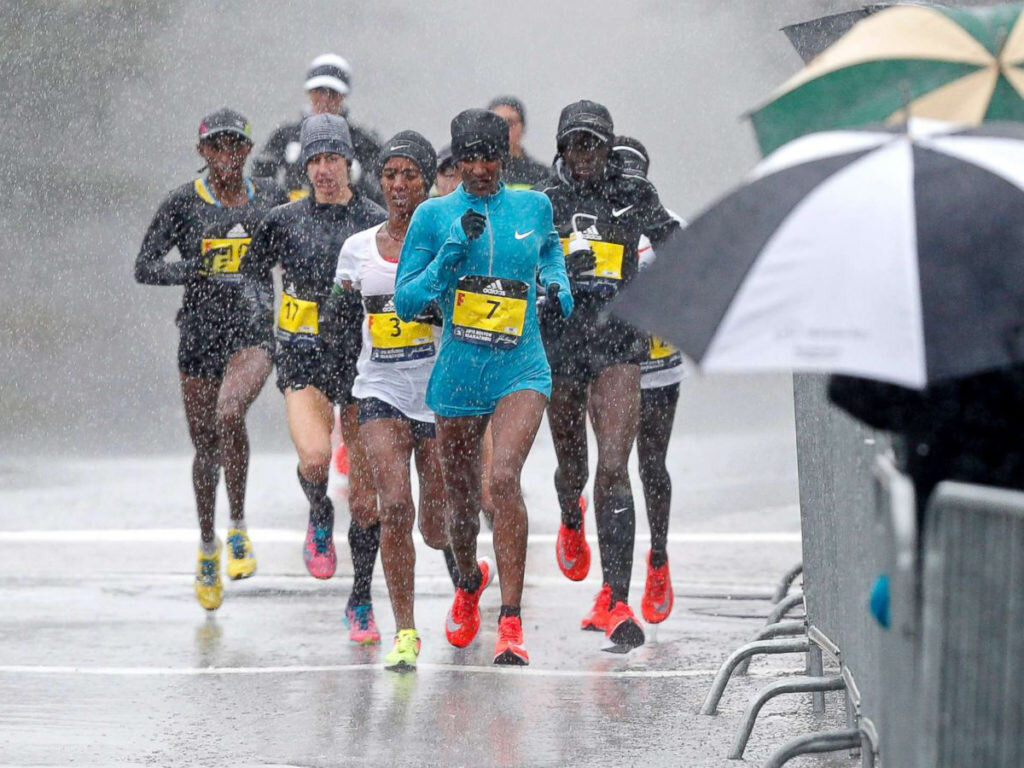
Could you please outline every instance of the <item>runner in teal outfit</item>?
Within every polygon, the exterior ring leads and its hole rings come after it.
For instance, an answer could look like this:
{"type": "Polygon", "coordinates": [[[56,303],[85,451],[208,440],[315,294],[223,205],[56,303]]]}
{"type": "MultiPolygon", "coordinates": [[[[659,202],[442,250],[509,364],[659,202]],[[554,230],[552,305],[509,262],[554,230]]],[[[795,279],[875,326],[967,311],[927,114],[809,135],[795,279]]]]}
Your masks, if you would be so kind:
{"type": "Polygon", "coordinates": [[[460,113],[452,122],[452,149],[463,183],[451,194],[423,202],[413,215],[399,261],[394,299],[397,315],[407,323],[435,302],[444,320],[441,344],[425,400],[437,416],[437,432],[451,505],[449,533],[459,572],[459,585],[445,625],[449,643],[464,648],[475,639],[480,623],[479,598],[493,576],[493,567],[486,559],[476,562],[481,492],[481,443],[488,422],[492,426],[494,451],[490,487],[494,508],[493,534],[502,598],[494,663],[527,665],[520,613],[528,524],[520,483],[522,466],[536,436],[551,387],[551,373],[540,336],[536,306],[537,281],[549,297],[550,310],[569,316],[573,303],[559,238],[554,228],[550,201],[539,192],[507,190],[501,182],[502,166],[508,155],[508,128],[504,120],[490,111],[473,109],[460,113]]]}

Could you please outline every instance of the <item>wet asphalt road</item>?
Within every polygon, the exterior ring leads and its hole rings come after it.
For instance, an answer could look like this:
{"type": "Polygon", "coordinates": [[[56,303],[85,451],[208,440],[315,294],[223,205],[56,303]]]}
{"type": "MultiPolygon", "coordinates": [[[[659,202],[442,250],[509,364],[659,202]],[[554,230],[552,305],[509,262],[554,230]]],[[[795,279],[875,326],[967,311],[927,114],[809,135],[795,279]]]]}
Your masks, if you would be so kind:
{"type": "MultiPolygon", "coordinates": [[[[483,629],[471,648],[459,651],[446,644],[442,624],[452,594],[441,556],[418,543],[416,615],[424,644],[417,673],[397,676],[380,668],[393,626],[379,562],[373,596],[386,646],[362,648],[348,644],[341,619],[352,576],[346,547],[339,547],[339,573],[327,583],[306,576],[300,554],[305,513],[290,454],[256,454],[251,471],[248,513],[260,569],[255,577],[228,585],[222,609],[207,616],[193,599],[191,582],[196,540],[186,457],[52,460],[24,457],[0,461],[0,765],[164,765],[285,766],[379,765],[504,766],[736,766],[724,758],[748,699],[757,689],[782,675],[802,673],[802,657],[784,656],[754,661],[751,675],[731,683],[716,718],[696,714],[716,668],[732,648],[749,639],[763,622],[777,577],[800,559],[792,427],[782,399],[780,416],[745,430],[677,431],[669,458],[676,490],[669,544],[677,606],[667,622],[648,632],[648,645],[625,656],[605,653],[603,636],[575,629],[600,585],[596,562],[586,582],[574,585],[559,574],[552,549],[557,522],[549,474],[554,462],[545,426],[524,472],[531,531],[523,614],[531,667],[504,671],[490,665],[499,599],[493,587],[482,597],[483,629]]],[[[745,757],[757,766],[781,743],[808,730],[840,727],[843,714],[834,695],[824,716],[813,715],[806,695],[774,699],[762,713],[745,757]]],[[[637,610],[643,586],[647,526],[640,511],[633,591],[637,610]]],[[[855,760],[843,756],[795,760],[796,765],[853,766],[855,760]]],[[[334,479],[341,531],[345,529],[344,481],[334,479]]],[[[490,552],[490,535],[481,535],[480,553],[490,552]]]]}

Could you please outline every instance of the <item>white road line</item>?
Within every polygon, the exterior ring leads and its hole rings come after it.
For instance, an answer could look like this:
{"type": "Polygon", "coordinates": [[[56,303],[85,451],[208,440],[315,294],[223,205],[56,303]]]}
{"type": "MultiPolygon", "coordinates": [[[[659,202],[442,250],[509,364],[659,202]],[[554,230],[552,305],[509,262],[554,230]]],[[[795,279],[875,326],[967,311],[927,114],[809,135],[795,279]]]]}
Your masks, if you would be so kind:
{"type": "MultiPolygon", "coordinates": [[[[384,664],[312,665],[253,667],[97,667],[0,665],[0,674],[20,675],[70,675],[136,677],[180,677],[203,676],[308,674],[383,671],[384,664]]],[[[530,667],[505,668],[494,666],[466,666],[422,662],[417,664],[417,670],[457,674],[508,674],[538,677],[579,678],[709,678],[718,673],[717,669],[663,670],[567,670],[530,667]]],[[[803,670],[763,670],[748,673],[752,677],[802,674],[803,670]]]]}
{"type": "MultiPolygon", "coordinates": [[[[197,539],[197,530],[192,528],[177,528],[171,529],[154,528],[150,529],[95,529],[0,531],[0,543],[194,543],[197,539]]],[[[668,539],[670,543],[703,544],[791,544],[800,542],[800,532],[677,532],[669,534],[668,539]]],[[[261,543],[278,543],[301,544],[306,532],[295,529],[265,528],[250,529],[251,538],[261,543]]],[[[528,542],[539,544],[553,544],[557,534],[530,534],[528,542]]],[[[637,532],[636,541],[649,541],[649,535],[637,532]]],[[[481,532],[479,539],[486,542],[491,540],[490,532],[481,532]]],[[[596,543],[596,536],[588,536],[588,541],[596,543]]]]}

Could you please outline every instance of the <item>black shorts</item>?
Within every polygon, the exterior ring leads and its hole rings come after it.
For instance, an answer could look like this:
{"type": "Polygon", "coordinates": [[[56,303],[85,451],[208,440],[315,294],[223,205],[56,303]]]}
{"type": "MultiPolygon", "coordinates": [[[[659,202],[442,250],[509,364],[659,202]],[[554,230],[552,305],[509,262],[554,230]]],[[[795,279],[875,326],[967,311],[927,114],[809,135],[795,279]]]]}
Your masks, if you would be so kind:
{"type": "Polygon", "coordinates": [[[650,388],[641,390],[641,408],[644,409],[656,408],[660,410],[665,410],[676,405],[678,401],[680,392],[680,385],[678,382],[673,384],[660,387],[650,388]]]}
{"type": "Polygon", "coordinates": [[[274,341],[271,328],[257,329],[246,323],[227,323],[213,322],[207,318],[179,313],[176,323],[179,327],[178,370],[185,375],[205,379],[219,380],[223,378],[229,358],[239,350],[250,347],[261,348],[272,354],[274,349],[274,341]]]}
{"type": "Polygon", "coordinates": [[[411,418],[394,406],[378,398],[370,397],[359,401],[358,423],[362,425],[374,420],[383,419],[390,419],[404,421],[410,425],[413,438],[417,441],[424,439],[434,439],[436,435],[435,424],[418,420],[411,418]]]}
{"type": "Polygon", "coordinates": [[[638,365],[648,357],[648,336],[632,325],[603,311],[582,307],[578,314],[575,310],[569,318],[563,318],[557,312],[547,311],[541,313],[540,324],[552,376],[568,377],[578,381],[592,382],[603,369],[624,363],[638,365]]]}
{"type": "Polygon", "coordinates": [[[351,396],[351,389],[357,373],[355,364],[345,361],[341,357],[322,347],[312,348],[290,348],[279,344],[275,358],[277,373],[277,387],[283,394],[288,388],[299,390],[313,386],[326,396],[330,402],[340,405],[348,405],[357,401],[351,396]]]}

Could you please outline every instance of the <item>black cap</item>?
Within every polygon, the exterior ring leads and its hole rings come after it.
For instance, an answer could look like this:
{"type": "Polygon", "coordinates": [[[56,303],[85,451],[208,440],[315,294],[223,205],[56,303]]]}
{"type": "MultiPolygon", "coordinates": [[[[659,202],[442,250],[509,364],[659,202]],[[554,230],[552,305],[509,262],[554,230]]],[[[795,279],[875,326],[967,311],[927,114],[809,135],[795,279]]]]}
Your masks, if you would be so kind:
{"type": "Polygon", "coordinates": [[[474,156],[494,156],[505,160],[509,151],[509,130],[505,120],[493,112],[482,109],[468,109],[458,114],[451,122],[451,149],[455,161],[474,156]]]}
{"type": "Polygon", "coordinates": [[[499,106],[506,106],[511,108],[517,112],[524,127],[526,122],[525,108],[521,100],[514,96],[508,95],[496,97],[489,102],[487,109],[492,110],[499,106]]]}
{"type": "Polygon", "coordinates": [[[198,141],[203,141],[222,134],[231,134],[239,136],[251,143],[253,142],[251,125],[247,118],[238,112],[225,107],[207,115],[200,122],[198,132],[198,141]]]}
{"type": "Polygon", "coordinates": [[[348,125],[344,118],[330,114],[318,114],[306,118],[301,125],[300,134],[301,153],[300,158],[301,165],[305,167],[309,160],[319,154],[339,154],[351,162],[354,157],[354,150],[348,125]]]}
{"type": "Polygon", "coordinates": [[[649,155],[644,145],[635,138],[624,136],[617,136],[613,139],[612,146],[613,160],[616,165],[625,172],[646,177],[648,172],[650,161],[649,155]]]}
{"type": "Polygon", "coordinates": [[[450,144],[445,144],[438,150],[437,157],[438,164],[437,167],[437,171],[441,172],[450,166],[454,165],[454,161],[450,144]]]}
{"type": "Polygon", "coordinates": [[[614,135],[614,127],[611,115],[606,107],[598,103],[587,100],[581,100],[564,107],[560,115],[556,138],[558,146],[562,147],[570,133],[584,131],[592,134],[606,142],[611,141],[614,135]]]}
{"type": "Polygon", "coordinates": [[[413,161],[418,167],[428,189],[433,185],[437,171],[437,156],[430,142],[418,132],[410,130],[404,130],[396,134],[383,145],[378,160],[380,171],[390,157],[404,157],[413,161]]]}

